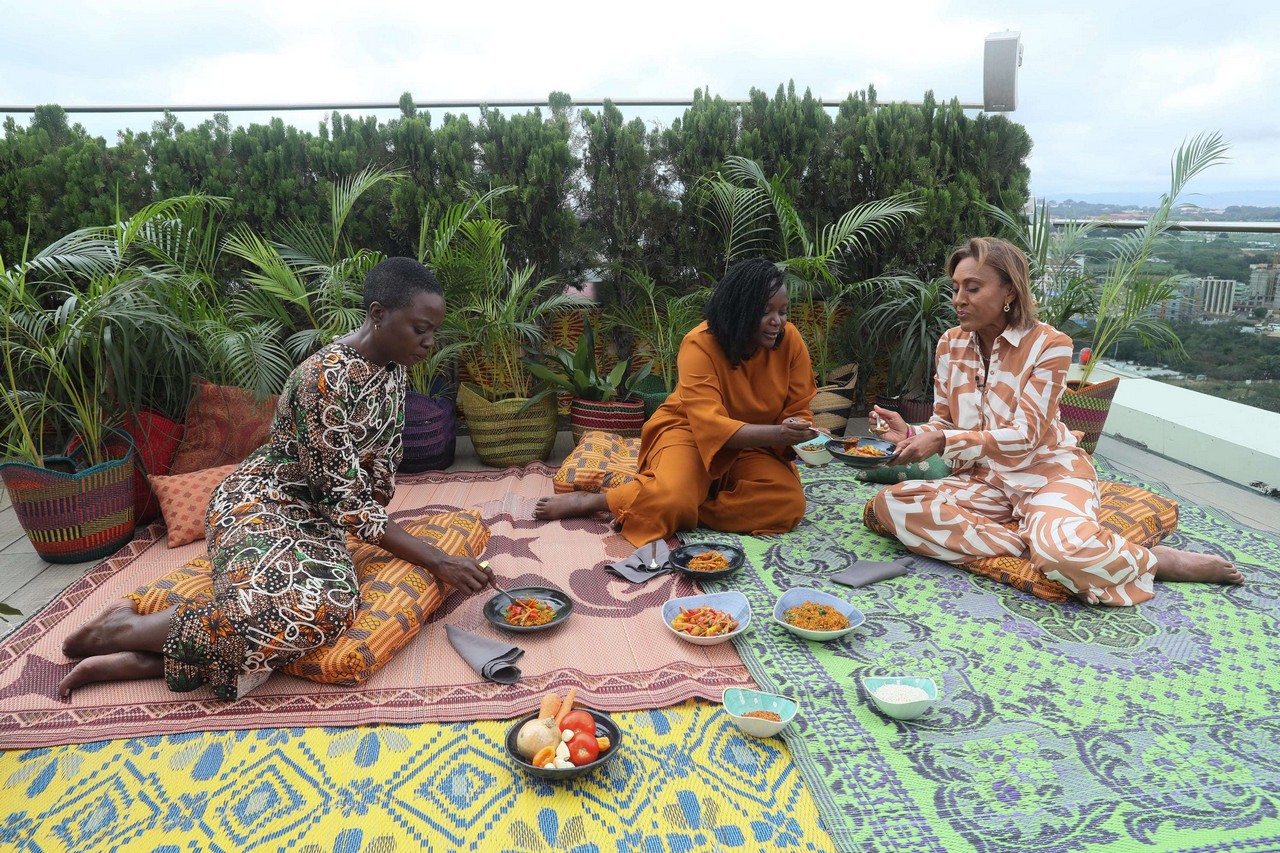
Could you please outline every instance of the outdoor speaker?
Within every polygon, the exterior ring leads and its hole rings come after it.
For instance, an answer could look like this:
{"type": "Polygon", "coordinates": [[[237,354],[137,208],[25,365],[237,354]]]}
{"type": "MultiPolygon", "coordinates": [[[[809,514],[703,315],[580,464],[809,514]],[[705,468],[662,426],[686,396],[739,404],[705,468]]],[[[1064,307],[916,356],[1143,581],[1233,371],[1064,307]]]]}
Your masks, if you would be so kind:
{"type": "Polygon", "coordinates": [[[984,111],[1014,111],[1017,106],[1017,71],[1022,61],[1022,47],[1020,41],[1020,32],[1007,31],[988,35],[985,40],[984,63],[984,111]]]}

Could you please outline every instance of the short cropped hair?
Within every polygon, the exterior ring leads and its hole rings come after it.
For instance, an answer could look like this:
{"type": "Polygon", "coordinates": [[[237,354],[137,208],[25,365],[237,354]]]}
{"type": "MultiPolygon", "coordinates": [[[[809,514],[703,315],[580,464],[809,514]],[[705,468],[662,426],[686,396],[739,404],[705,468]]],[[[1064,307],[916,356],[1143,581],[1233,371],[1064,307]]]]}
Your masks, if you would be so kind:
{"type": "Polygon", "coordinates": [[[1003,239],[991,237],[976,237],[954,250],[947,263],[947,274],[951,276],[960,262],[971,257],[979,267],[987,266],[994,270],[1013,290],[1013,299],[1010,307],[1008,324],[1010,328],[1027,329],[1037,322],[1037,305],[1030,287],[1028,262],[1026,256],[1018,247],[1003,239]]]}
{"type": "Polygon", "coordinates": [[[423,292],[443,295],[443,287],[432,272],[424,265],[410,257],[390,257],[378,263],[366,275],[363,286],[363,304],[367,312],[375,302],[390,312],[407,306],[417,294],[423,292]]]}
{"type": "MultiPolygon", "coordinates": [[[[783,285],[785,277],[777,265],[763,258],[736,262],[716,286],[704,309],[708,327],[726,354],[731,364],[736,366],[746,360],[754,353],[756,337],[766,305],[783,285]]],[[[774,349],[781,345],[786,327],[779,335],[774,349]]]]}

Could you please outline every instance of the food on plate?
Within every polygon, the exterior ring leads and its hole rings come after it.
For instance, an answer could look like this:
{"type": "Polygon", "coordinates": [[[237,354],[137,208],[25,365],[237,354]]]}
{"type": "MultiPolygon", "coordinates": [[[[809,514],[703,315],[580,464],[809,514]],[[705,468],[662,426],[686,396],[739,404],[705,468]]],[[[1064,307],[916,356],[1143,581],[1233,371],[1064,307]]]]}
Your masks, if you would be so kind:
{"type": "Polygon", "coordinates": [[[802,604],[785,611],[784,620],[790,625],[807,630],[824,631],[842,630],[849,627],[849,621],[844,615],[828,605],[807,601],[802,604]]]}
{"type": "Polygon", "coordinates": [[[704,605],[691,609],[681,608],[681,612],[671,621],[671,627],[677,631],[694,636],[718,636],[730,633],[738,628],[739,623],[725,612],[704,605]]]}
{"type": "Polygon", "coordinates": [[[687,568],[692,571],[719,571],[728,568],[731,561],[722,553],[714,550],[710,550],[695,556],[688,560],[687,568]]]}
{"type": "Polygon", "coordinates": [[[521,627],[528,627],[548,624],[555,616],[558,611],[548,603],[532,597],[515,599],[504,611],[504,618],[508,624],[521,627]]]}
{"type": "Polygon", "coordinates": [[[534,766],[540,768],[567,769],[584,766],[595,761],[612,747],[609,737],[596,737],[596,720],[588,710],[573,708],[577,688],[571,688],[562,701],[558,694],[550,693],[543,698],[537,718],[526,723],[520,728],[516,738],[516,752],[534,766]]]}
{"type": "Polygon", "coordinates": [[[825,448],[822,443],[802,445],[798,449],[809,452],[817,452],[825,448]]]}
{"type": "Polygon", "coordinates": [[[781,716],[774,712],[763,710],[757,710],[745,713],[741,716],[746,717],[755,718],[775,722],[781,722],[781,716]]]}
{"type": "Polygon", "coordinates": [[[857,445],[858,439],[852,439],[844,444],[843,452],[849,455],[852,455],[875,458],[880,458],[888,456],[888,452],[881,448],[870,445],[861,446],[857,445]]]}

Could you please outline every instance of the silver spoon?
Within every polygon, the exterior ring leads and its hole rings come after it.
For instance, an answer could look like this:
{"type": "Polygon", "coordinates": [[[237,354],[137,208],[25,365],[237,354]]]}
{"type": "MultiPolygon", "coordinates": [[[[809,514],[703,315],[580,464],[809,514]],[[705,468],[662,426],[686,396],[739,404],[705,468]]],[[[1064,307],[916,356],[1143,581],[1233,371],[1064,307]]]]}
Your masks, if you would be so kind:
{"type": "MultiPolygon", "coordinates": [[[[505,597],[514,605],[516,601],[511,595],[500,587],[497,583],[496,574],[493,577],[493,586],[496,591],[505,597]]],[[[487,560],[479,564],[480,567],[484,569],[489,569],[489,564],[487,560]]]]}

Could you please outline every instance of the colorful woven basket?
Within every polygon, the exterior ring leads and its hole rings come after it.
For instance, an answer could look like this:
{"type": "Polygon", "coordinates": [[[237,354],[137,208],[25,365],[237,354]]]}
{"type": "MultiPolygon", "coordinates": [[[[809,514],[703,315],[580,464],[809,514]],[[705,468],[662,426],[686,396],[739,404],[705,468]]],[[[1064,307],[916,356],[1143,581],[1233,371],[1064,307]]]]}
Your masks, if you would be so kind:
{"type": "Polygon", "coordinates": [[[405,410],[405,424],[403,432],[403,458],[398,468],[398,472],[410,474],[433,470],[445,470],[453,464],[455,458],[457,427],[456,404],[447,397],[432,397],[410,390],[406,395],[405,410]]]}
{"type": "Polygon", "coordinates": [[[573,398],[570,410],[570,426],[575,445],[582,440],[584,433],[593,430],[614,433],[625,438],[638,438],[646,418],[644,399],[634,399],[626,401],[597,402],[580,398],[573,398]]]}
{"type": "Polygon", "coordinates": [[[810,408],[813,413],[815,425],[838,435],[843,435],[845,428],[850,417],[858,375],[858,364],[847,364],[833,370],[828,376],[831,382],[818,388],[810,408]]]}
{"type": "Polygon", "coordinates": [[[464,382],[458,392],[458,407],[465,417],[476,454],[483,463],[495,467],[521,466],[536,460],[547,460],[555,443],[557,429],[556,399],[550,395],[525,411],[520,411],[527,401],[526,398],[513,398],[492,402],[485,398],[477,387],[464,382]]]}
{"type": "Polygon", "coordinates": [[[98,560],[111,555],[131,539],[135,529],[134,443],[127,435],[119,434],[108,443],[109,460],[89,467],[83,448],[76,448],[65,457],[45,457],[47,468],[16,461],[0,464],[0,472],[19,521],[39,556],[49,563],[77,563],[98,560]],[[72,473],[55,469],[68,466],[72,473]]]}
{"type": "Polygon", "coordinates": [[[1119,376],[1109,380],[1080,387],[1079,382],[1068,382],[1068,389],[1063,393],[1059,406],[1060,418],[1070,430],[1077,430],[1085,434],[1080,446],[1088,453],[1094,453],[1119,383],[1119,376]]]}
{"type": "MultiPolygon", "coordinates": [[[[651,417],[670,395],[671,392],[667,391],[662,378],[651,374],[643,379],[634,389],[634,393],[638,395],[643,401],[646,420],[651,417]]],[[[636,367],[634,360],[632,368],[636,367]]]]}

